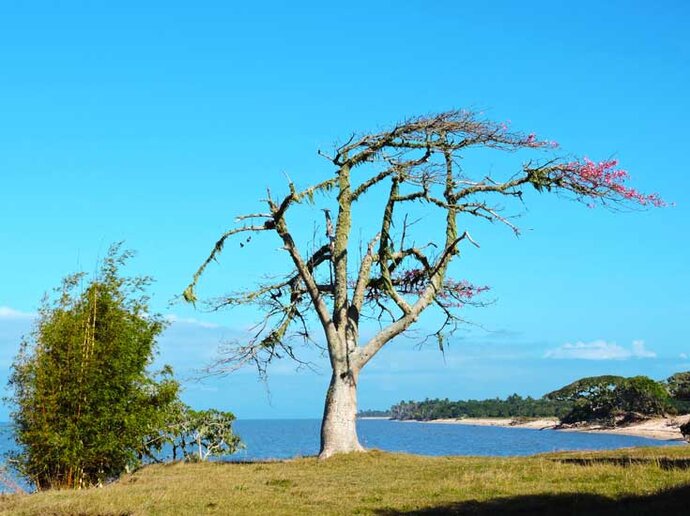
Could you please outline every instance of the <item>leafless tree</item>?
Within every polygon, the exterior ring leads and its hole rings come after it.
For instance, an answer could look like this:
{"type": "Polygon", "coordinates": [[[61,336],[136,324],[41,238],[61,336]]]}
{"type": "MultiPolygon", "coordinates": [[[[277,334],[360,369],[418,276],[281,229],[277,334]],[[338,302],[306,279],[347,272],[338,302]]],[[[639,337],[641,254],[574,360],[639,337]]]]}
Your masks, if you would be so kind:
{"type": "Polygon", "coordinates": [[[664,203],[655,195],[644,195],[624,185],[627,176],[612,160],[599,163],[553,157],[555,143],[537,139],[533,134],[516,133],[503,124],[489,121],[470,111],[452,111],[409,119],[390,130],[353,137],[330,154],[321,153],[332,164],[332,173],[320,182],[302,190],[289,182],[289,193],[277,198],[268,193],[265,211],[237,217],[240,225],[223,234],[183,294],[187,301],[196,302],[195,287],[209,264],[219,256],[228,238],[243,233],[273,233],[279,238],[294,267],[284,278],[220,300],[214,308],[251,304],[258,306],[263,317],[253,338],[232,348],[216,366],[232,369],[247,363],[255,363],[263,375],[272,360],[285,357],[300,360],[295,351],[296,338],[313,341],[309,322],[314,314],[323,330],[332,372],[322,421],[320,457],[325,458],[337,453],[362,450],[355,428],[357,383],[360,371],[385,345],[408,329],[429,306],[442,312],[444,324],[435,334],[439,339],[461,321],[457,309],[475,298],[484,288],[448,277],[449,264],[460,255],[462,245],[477,245],[461,224],[464,220],[479,219],[504,224],[517,234],[518,228],[500,208],[507,199],[522,199],[524,189],[533,188],[543,192],[558,192],[583,202],[626,203],[657,206],[664,203]],[[307,254],[296,242],[287,217],[297,205],[331,191],[337,194],[337,213],[334,221],[328,208],[323,243],[307,254]],[[514,174],[471,176],[462,166],[462,154],[474,146],[502,151],[532,150],[540,159],[526,162],[514,174]],[[381,215],[358,259],[353,258],[358,243],[353,237],[353,208],[366,196],[380,198],[381,215]],[[440,237],[425,245],[416,245],[407,233],[410,225],[402,215],[428,208],[437,213],[440,237]],[[366,317],[381,320],[380,329],[371,338],[361,339],[360,324],[366,317]]]}

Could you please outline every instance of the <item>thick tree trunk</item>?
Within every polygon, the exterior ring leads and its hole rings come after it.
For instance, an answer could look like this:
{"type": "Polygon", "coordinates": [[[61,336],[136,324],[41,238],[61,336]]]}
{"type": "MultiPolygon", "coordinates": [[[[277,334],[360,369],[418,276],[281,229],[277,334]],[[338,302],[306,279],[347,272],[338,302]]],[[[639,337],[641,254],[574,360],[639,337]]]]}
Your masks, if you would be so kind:
{"type": "Polygon", "coordinates": [[[334,372],[327,393],[321,431],[321,447],[319,458],[324,459],[338,453],[345,453],[365,450],[358,441],[356,426],[357,400],[356,396],[357,380],[357,373],[340,373],[334,372]]]}

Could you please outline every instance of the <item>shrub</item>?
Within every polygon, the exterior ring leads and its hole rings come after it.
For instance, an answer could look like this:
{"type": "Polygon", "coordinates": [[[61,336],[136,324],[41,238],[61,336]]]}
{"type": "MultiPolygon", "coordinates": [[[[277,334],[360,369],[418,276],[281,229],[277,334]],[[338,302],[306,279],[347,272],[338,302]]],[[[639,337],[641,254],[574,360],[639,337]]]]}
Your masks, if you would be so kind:
{"type": "Polygon", "coordinates": [[[171,404],[177,400],[179,387],[169,368],[156,375],[147,372],[155,350],[156,339],[164,327],[163,318],[149,313],[145,291],[151,280],[145,277],[122,278],[118,270],[132,254],[113,245],[95,278],[89,281],[80,273],[65,278],[53,297],[45,296],[34,331],[22,343],[10,378],[16,439],[22,450],[11,457],[13,465],[40,489],[55,487],[75,488],[100,483],[118,476],[126,469],[137,465],[146,447],[146,437],[165,427],[171,404]]]}

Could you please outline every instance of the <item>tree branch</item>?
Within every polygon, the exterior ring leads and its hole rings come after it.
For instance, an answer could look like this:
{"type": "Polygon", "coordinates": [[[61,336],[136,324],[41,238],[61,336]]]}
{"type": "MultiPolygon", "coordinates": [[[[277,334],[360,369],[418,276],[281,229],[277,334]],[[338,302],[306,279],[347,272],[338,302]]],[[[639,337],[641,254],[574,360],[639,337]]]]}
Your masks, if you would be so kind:
{"type": "Polygon", "coordinates": [[[222,235],[220,239],[216,243],[212,251],[207,258],[194,274],[191,282],[183,292],[183,298],[188,302],[194,303],[197,299],[194,290],[201,276],[210,262],[216,260],[217,256],[221,253],[226,240],[233,235],[243,232],[252,232],[265,231],[273,229],[273,225],[272,221],[267,221],[261,226],[254,225],[252,226],[246,226],[228,231],[222,235]]]}
{"type": "Polygon", "coordinates": [[[304,283],[309,294],[315,309],[329,341],[333,340],[337,341],[337,332],[333,321],[313,276],[300,254],[289,231],[283,215],[285,210],[281,207],[286,204],[284,200],[280,207],[279,206],[269,199],[269,206],[274,217],[274,223],[276,231],[283,241],[284,247],[291,257],[299,275],[304,283]]]}
{"type": "Polygon", "coordinates": [[[374,248],[380,237],[380,232],[369,242],[367,251],[362,261],[352,297],[352,306],[357,313],[357,319],[359,316],[359,312],[361,311],[367,286],[369,283],[371,269],[375,256],[374,248]]]}

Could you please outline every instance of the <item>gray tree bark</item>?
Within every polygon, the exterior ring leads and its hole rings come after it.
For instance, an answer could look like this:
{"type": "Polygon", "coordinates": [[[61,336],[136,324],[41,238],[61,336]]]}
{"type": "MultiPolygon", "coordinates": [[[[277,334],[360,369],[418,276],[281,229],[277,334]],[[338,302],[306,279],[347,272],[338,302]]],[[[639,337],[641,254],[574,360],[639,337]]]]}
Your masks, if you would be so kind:
{"type": "Polygon", "coordinates": [[[356,425],[357,401],[357,373],[348,372],[340,373],[333,372],[326,398],[321,430],[321,447],[319,458],[324,459],[338,453],[365,451],[358,439],[356,425]]]}

